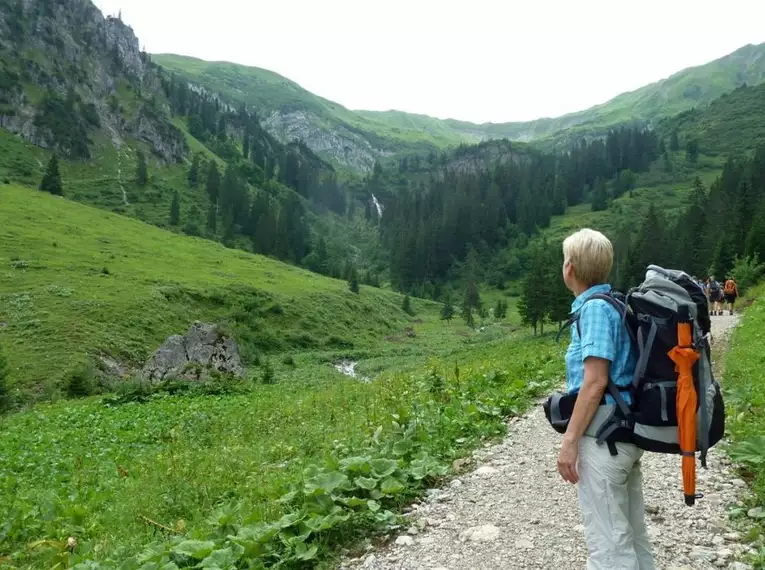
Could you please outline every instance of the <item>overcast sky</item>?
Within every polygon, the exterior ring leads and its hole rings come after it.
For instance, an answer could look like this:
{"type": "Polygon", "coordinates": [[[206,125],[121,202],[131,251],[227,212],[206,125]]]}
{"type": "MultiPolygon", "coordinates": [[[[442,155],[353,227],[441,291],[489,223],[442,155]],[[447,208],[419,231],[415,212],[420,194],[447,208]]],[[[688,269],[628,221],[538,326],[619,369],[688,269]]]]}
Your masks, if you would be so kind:
{"type": "Polygon", "coordinates": [[[133,27],[143,46],[150,53],[170,52],[212,60],[223,60],[270,69],[294,80],[308,90],[353,109],[399,110],[477,122],[525,120],[580,110],[669,75],[685,67],[706,63],[749,43],[765,43],[765,0],[458,0],[223,0],[190,2],[186,0],[94,0],[106,15],[122,11],[123,20],[133,27]]]}

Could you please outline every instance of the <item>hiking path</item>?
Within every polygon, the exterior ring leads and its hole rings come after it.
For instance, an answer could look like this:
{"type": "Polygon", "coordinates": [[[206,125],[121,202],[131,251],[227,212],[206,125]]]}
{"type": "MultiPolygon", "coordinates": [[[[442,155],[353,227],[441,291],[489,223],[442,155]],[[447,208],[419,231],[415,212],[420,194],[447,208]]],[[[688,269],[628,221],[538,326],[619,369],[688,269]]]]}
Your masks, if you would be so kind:
{"type": "MultiPolygon", "coordinates": [[[[426,499],[415,505],[408,514],[412,525],[385,545],[369,551],[360,557],[342,562],[342,569],[401,570],[548,570],[579,570],[586,566],[586,552],[576,487],[563,482],[557,471],[556,463],[561,437],[550,428],[538,403],[524,416],[510,420],[507,436],[499,443],[474,451],[469,471],[458,475],[444,488],[430,490],[426,499]]],[[[697,570],[715,568],[745,570],[751,567],[733,560],[750,548],[742,542],[742,534],[729,526],[727,510],[747,493],[745,482],[738,478],[722,448],[720,444],[708,452],[708,470],[697,469],[697,491],[705,495],[692,507],[684,506],[679,456],[646,453],[642,460],[647,525],[658,570],[697,570]]],[[[713,356],[717,377],[721,375],[720,361],[738,315],[712,317],[713,356]]]]}

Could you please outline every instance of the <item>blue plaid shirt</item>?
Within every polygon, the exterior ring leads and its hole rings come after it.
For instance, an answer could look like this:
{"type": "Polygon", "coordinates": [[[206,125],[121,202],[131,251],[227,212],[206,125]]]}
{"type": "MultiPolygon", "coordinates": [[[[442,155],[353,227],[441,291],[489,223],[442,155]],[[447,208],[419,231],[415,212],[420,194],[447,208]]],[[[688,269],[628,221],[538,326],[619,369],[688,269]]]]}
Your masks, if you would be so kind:
{"type": "MultiPolygon", "coordinates": [[[[574,299],[571,309],[572,314],[579,312],[579,321],[571,326],[571,340],[566,355],[566,367],[567,389],[569,393],[577,393],[584,383],[584,360],[589,357],[597,357],[610,361],[609,372],[611,380],[618,386],[628,386],[632,382],[637,360],[637,356],[627,330],[618,312],[606,300],[596,299],[584,304],[588,298],[597,293],[606,294],[611,291],[611,286],[607,284],[595,285],[574,299]]],[[[628,393],[622,393],[628,404],[631,400],[628,393]]],[[[614,403],[611,397],[607,396],[607,403],[614,403]]]]}

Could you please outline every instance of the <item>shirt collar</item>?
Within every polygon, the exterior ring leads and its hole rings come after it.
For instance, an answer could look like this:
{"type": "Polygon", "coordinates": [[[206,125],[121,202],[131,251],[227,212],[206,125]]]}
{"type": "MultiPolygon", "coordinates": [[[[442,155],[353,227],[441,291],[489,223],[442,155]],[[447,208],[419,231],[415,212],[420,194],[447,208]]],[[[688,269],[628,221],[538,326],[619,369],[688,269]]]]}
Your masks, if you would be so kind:
{"type": "Polygon", "coordinates": [[[571,306],[571,312],[573,313],[577,312],[590,297],[596,294],[609,294],[612,289],[610,284],[599,284],[591,287],[575,298],[571,306]]]}

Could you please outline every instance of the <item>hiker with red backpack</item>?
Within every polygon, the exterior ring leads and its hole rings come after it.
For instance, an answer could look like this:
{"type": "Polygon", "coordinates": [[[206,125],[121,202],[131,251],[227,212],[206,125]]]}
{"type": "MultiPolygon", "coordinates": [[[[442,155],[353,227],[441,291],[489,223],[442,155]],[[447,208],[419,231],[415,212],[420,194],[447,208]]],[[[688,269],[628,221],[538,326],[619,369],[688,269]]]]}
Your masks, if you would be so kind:
{"type": "Polygon", "coordinates": [[[724,296],[727,310],[728,310],[730,315],[733,315],[734,307],[737,298],[739,294],[736,281],[730,276],[725,282],[723,289],[724,296]]]}
{"type": "Polygon", "coordinates": [[[613,261],[613,246],[603,234],[586,228],[568,237],[563,243],[563,280],[575,296],[569,321],[571,339],[566,355],[566,393],[553,393],[543,406],[551,427],[564,435],[558,459],[558,471],[565,481],[577,484],[589,556],[588,570],[651,570],[655,567],[645,525],[640,459],[644,451],[681,455],[685,504],[692,505],[698,497],[695,488],[695,452],[700,450],[702,466],[706,467],[706,450],[721,438],[724,428],[724,408],[719,388],[712,375],[707,338],[710,328],[706,294],[686,273],[649,266],[643,283],[625,295],[613,291],[607,281],[613,261]]]}

